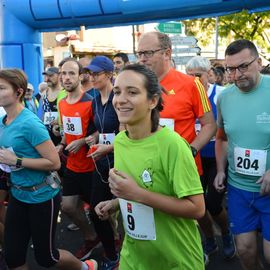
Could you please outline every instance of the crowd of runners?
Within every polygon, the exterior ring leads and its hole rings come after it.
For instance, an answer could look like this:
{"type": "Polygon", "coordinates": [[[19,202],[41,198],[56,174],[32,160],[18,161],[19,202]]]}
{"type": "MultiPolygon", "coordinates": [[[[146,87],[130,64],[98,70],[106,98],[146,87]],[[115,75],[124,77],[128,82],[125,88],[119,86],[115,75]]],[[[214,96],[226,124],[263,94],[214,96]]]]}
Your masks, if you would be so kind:
{"type": "Polygon", "coordinates": [[[71,270],[146,270],[151,269],[204,270],[212,256],[218,249],[214,227],[221,231],[223,259],[232,259],[237,253],[243,270],[266,269],[264,265],[270,265],[270,90],[270,78],[262,64],[256,46],[250,41],[242,39],[233,42],[226,48],[224,64],[213,65],[207,58],[195,56],[186,65],[186,74],[175,69],[172,59],[172,44],[168,35],[158,32],[147,32],[140,37],[136,51],[137,63],[130,63],[126,53],[119,53],[110,58],[106,56],[97,56],[92,59],[65,58],[56,66],[49,67],[43,72],[44,78],[37,95],[23,70],[16,69],[0,69],[0,76],[0,173],[0,240],[5,261],[9,269],[28,270],[26,256],[30,241],[38,264],[44,267],[71,270]],[[84,238],[83,246],[74,254],[57,248],[55,241],[58,211],[65,213],[72,222],[68,226],[68,230],[80,230],[84,238]],[[104,250],[104,257],[99,265],[91,256],[94,249],[101,246],[104,250]],[[258,236],[262,237],[263,254],[258,253],[258,236]]]}

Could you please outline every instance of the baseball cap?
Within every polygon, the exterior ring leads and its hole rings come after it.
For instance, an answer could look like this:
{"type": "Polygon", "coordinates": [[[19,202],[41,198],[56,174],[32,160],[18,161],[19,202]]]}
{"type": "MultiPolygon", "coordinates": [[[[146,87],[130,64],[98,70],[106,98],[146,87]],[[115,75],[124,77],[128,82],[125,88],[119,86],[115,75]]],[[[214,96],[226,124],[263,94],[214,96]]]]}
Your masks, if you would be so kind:
{"type": "Polygon", "coordinates": [[[56,67],[50,67],[46,69],[42,74],[43,75],[49,75],[58,74],[59,73],[59,69],[56,67]]]}
{"type": "Polygon", "coordinates": [[[29,89],[33,91],[34,91],[34,88],[32,84],[30,83],[27,84],[27,89],[29,89]]]}
{"type": "Polygon", "coordinates": [[[112,60],[105,56],[95,56],[90,63],[91,64],[87,66],[88,69],[93,72],[99,72],[104,71],[113,72],[114,68],[114,66],[112,60]]]}

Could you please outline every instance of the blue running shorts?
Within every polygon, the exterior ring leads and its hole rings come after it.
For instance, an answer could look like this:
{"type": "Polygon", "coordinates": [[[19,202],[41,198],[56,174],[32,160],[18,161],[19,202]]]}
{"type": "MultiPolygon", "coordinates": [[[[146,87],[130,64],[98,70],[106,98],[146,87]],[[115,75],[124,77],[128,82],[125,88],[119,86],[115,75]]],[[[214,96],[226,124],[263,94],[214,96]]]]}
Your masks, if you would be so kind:
{"type": "Polygon", "coordinates": [[[239,189],[228,184],[228,211],[230,222],[230,226],[232,233],[236,235],[238,234],[245,233],[258,230],[261,230],[264,239],[270,241],[270,195],[261,196],[259,192],[251,192],[239,189]]]}

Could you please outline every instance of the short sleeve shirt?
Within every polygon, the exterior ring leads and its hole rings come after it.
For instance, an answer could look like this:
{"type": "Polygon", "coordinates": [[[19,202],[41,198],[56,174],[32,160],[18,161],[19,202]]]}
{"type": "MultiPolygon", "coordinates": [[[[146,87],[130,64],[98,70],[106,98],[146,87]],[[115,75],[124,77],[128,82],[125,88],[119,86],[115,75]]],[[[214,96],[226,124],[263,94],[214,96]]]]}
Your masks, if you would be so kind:
{"type": "MultiPolygon", "coordinates": [[[[127,174],[133,178],[139,186],[150,191],[178,198],[203,193],[199,177],[194,160],[188,145],[179,135],[165,127],[148,137],[140,140],[130,140],[124,131],[120,132],[116,137],[114,146],[115,156],[115,168],[127,174]],[[151,181],[144,182],[143,175],[147,172],[150,176],[151,181]]],[[[122,269],[128,270],[135,269],[141,270],[150,269],[178,269],[195,270],[204,269],[203,256],[200,237],[196,224],[194,220],[177,217],[170,215],[156,209],[154,209],[154,217],[156,229],[156,240],[140,240],[134,239],[126,234],[121,254],[120,264],[122,269]],[[161,256],[162,260],[156,260],[161,256]]]]}
{"type": "MultiPolygon", "coordinates": [[[[46,128],[38,117],[29,110],[25,108],[21,112],[9,125],[5,125],[3,116],[0,120],[0,128],[2,133],[0,137],[0,145],[6,148],[11,147],[18,157],[31,158],[40,158],[41,156],[35,148],[38,145],[51,139],[46,128]]],[[[39,184],[43,182],[48,174],[48,172],[37,170],[23,168],[19,170],[11,172],[11,182],[17,185],[27,187],[39,184]]],[[[43,202],[53,197],[60,190],[56,189],[52,189],[49,185],[33,192],[24,191],[11,188],[12,195],[18,200],[29,203],[36,203],[43,202]]]]}
{"type": "MultiPolygon", "coordinates": [[[[163,118],[169,118],[174,119],[175,123],[174,126],[174,130],[190,143],[195,139],[196,135],[195,129],[195,125],[196,119],[200,118],[207,112],[211,111],[210,103],[205,90],[199,80],[175,70],[171,69],[164,78],[160,82],[163,87],[167,90],[168,94],[163,94],[164,108],[159,115],[163,118]]],[[[202,174],[202,168],[200,156],[201,155],[197,155],[195,159],[198,170],[200,175],[202,174]]]]}
{"type": "Polygon", "coordinates": [[[228,183],[237,188],[252,192],[260,192],[260,184],[255,183],[259,177],[240,173],[236,170],[236,166],[246,169],[253,167],[254,170],[258,169],[256,161],[250,154],[254,150],[261,150],[266,153],[266,165],[265,170],[270,170],[270,108],[269,104],[270,96],[270,77],[268,76],[261,75],[259,83],[255,88],[248,92],[241,91],[237,86],[233,85],[227,88],[219,95],[217,104],[218,114],[218,124],[219,128],[223,128],[228,138],[228,144],[227,153],[229,166],[228,173],[228,183]],[[240,148],[245,150],[245,155],[236,159],[235,158],[235,151],[240,148]]]}
{"type": "MultiPolygon", "coordinates": [[[[94,129],[92,109],[92,99],[87,93],[83,93],[81,97],[77,102],[73,104],[69,104],[66,98],[62,99],[59,103],[59,112],[61,116],[62,123],[67,145],[71,143],[72,141],[84,138],[92,132],[89,131],[94,129]]],[[[88,147],[85,143],[80,149],[77,153],[68,153],[67,162],[66,167],[71,170],[78,173],[94,171],[94,164],[92,159],[86,157],[87,155],[88,147]]]]}

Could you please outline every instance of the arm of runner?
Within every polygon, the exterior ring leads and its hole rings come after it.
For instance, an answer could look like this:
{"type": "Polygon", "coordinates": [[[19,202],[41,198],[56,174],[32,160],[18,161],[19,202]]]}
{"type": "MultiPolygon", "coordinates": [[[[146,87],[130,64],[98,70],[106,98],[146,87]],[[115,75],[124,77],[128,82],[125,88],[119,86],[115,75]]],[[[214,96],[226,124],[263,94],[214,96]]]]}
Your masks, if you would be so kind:
{"type": "Polygon", "coordinates": [[[96,213],[101,220],[105,220],[109,218],[111,214],[112,214],[118,210],[119,208],[119,203],[118,199],[111,199],[113,200],[103,201],[96,205],[95,210],[96,213]]]}
{"type": "Polygon", "coordinates": [[[266,195],[268,194],[269,196],[270,192],[270,170],[266,171],[259,179],[256,183],[259,184],[261,184],[260,194],[262,195],[266,195]]]}
{"type": "Polygon", "coordinates": [[[55,136],[60,137],[61,136],[60,131],[60,126],[57,122],[56,124],[52,124],[52,131],[55,136]]]}
{"type": "Polygon", "coordinates": [[[88,146],[91,146],[96,144],[97,142],[98,144],[99,132],[97,131],[92,134],[86,137],[85,140],[86,144],[88,144],[88,146]]]}
{"type": "Polygon", "coordinates": [[[96,145],[91,145],[97,149],[90,155],[88,156],[91,157],[96,160],[109,153],[113,151],[114,147],[113,144],[109,145],[105,144],[94,144],[96,145]]]}
{"type": "Polygon", "coordinates": [[[48,140],[36,146],[35,147],[41,156],[41,158],[35,158],[17,157],[15,153],[10,151],[6,149],[0,149],[0,163],[7,164],[7,165],[16,166],[17,162],[17,158],[21,160],[21,166],[27,168],[37,170],[42,170],[47,171],[58,170],[60,167],[60,160],[58,155],[56,149],[51,140],[48,140]]]}
{"type": "Polygon", "coordinates": [[[74,153],[74,154],[78,152],[82,146],[86,144],[86,142],[85,138],[80,138],[82,139],[78,139],[73,141],[65,147],[65,150],[69,152],[74,153]]]}
{"type": "Polygon", "coordinates": [[[56,147],[56,151],[57,149],[58,154],[62,154],[63,151],[66,145],[66,141],[65,136],[63,136],[61,141],[56,147]]]}
{"type": "Polygon", "coordinates": [[[152,192],[138,186],[137,184],[131,177],[124,173],[113,169],[110,170],[109,184],[112,194],[117,197],[138,202],[149,206],[155,209],[158,209],[163,212],[172,215],[186,218],[197,219],[203,217],[205,211],[205,207],[203,194],[199,194],[183,197],[185,198],[178,198],[161,194],[159,193],[152,192]]]}
{"type": "Polygon", "coordinates": [[[214,181],[214,185],[217,191],[222,192],[225,188],[224,182],[225,182],[226,175],[227,155],[227,137],[223,129],[224,128],[218,128],[215,145],[216,165],[217,163],[217,174],[214,181]]]}
{"type": "Polygon", "coordinates": [[[215,135],[216,131],[216,125],[212,111],[210,111],[205,113],[204,114],[201,118],[200,116],[199,120],[201,125],[201,129],[199,133],[191,144],[194,148],[198,151],[211,140],[211,138],[215,135]]]}

